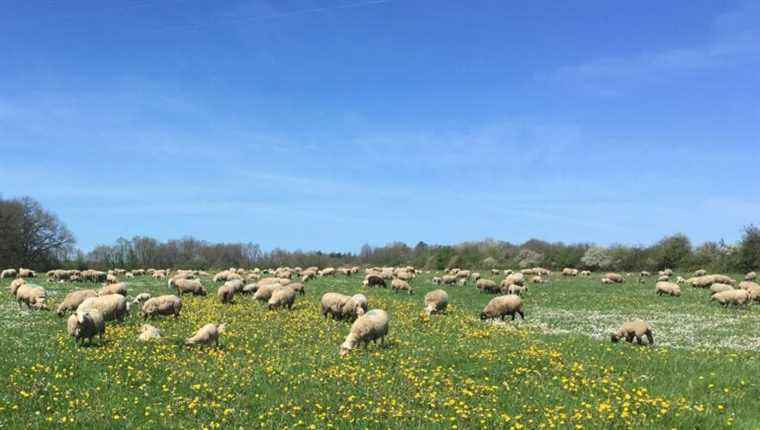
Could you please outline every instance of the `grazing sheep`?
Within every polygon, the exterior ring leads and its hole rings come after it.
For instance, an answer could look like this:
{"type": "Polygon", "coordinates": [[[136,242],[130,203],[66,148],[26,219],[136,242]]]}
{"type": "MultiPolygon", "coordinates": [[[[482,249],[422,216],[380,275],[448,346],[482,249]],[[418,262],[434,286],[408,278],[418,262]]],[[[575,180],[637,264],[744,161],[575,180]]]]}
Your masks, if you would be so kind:
{"type": "Polygon", "coordinates": [[[511,315],[514,321],[517,315],[520,315],[521,319],[524,319],[523,302],[519,296],[515,295],[502,295],[494,298],[486,305],[480,315],[480,320],[485,320],[499,318],[504,321],[506,315],[511,315]]]}
{"type": "Polygon", "coordinates": [[[365,349],[370,341],[376,343],[377,339],[380,339],[380,343],[384,345],[384,339],[388,332],[389,326],[389,319],[388,315],[385,311],[378,309],[373,309],[358,318],[352,325],[349,333],[340,347],[340,356],[346,356],[352,349],[356,348],[359,344],[364,343],[365,349]]]}
{"type": "Polygon", "coordinates": [[[84,300],[76,310],[86,310],[92,308],[101,312],[105,321],[118,320],[116,321],[122,322],[129,311],[129,308],[127,300],[123,295],[116,294],[102,296],[89,298],[84,300]]]}
{"type": "Polygon", "coordinates": [[[711,275],[713,278],[713,282],[720,283],[728,284],[734,286],[732,285],[736,285],[736,280],[726,275],[717,274],[715,275],[711,275]]]}
{"type": "Polygon", "coordinates": [[[142,306],[143,303],[148,300],[152,297],[150,293],[140,293],[133,299],[132,304],[134,305],[138,305],[142,306]]]}
{"type": "Polygon", "coordinates": [[[304,284],[299,282],[293,282],[288,284],[287,285],[287,286],[294,290],[298,295],[305,295],[305,291],[304,284]]]}
{"type": "Polygon", "coordinates": [[[138,340],[142,342],[146,342],[159,339],[161,336],[160,330],[156,327],[149,324],[143,324],[141,327],[141,332],[139,336],[138,335],[138,340]]]}
{"type": "Polygon", "coordinates": [[[106,277],[106,284],[115,284],[119,283],[119,282],[118,278],[114,275],[110,273],[108,273],[106,277]]]}
{"type": "Polygon", "coordinates": [[[576,277],[577,276],[579,272],[578,269],[570,268],[563,268],[561,272],[562,276],[576,277]]]}
{"type": "Polygon", "coordinates": [[[753,271],[746,274],[744,280],[747,281],[751,281],[756,279],[757,277],[757,276],[756,272],[753,271]]]}
{"type": "Polygon", "coordinates": [[[26,284],[27,283],[25,279],[21,278],[17,278],[12,281],[9,287],[10,293],[14,298],[19,287],[26,284]]]}
{"type": "Polygon", "coordinates": [[[363,284],[368,288],[375,287],[381,287],[386,288],[387,286],[385,279],[381,275],[373,274],[369,274],[365,276],[363,284]]]}
{"type": "Polygon", "coordinates": [[[65,297],[63,301],[57,308],[56,313],[59,316],[63,316],[66,312],[75,311],[82,302],[88,298],[99,296],[96,291],[91,289],[85,289],[83,290],[75,290],[68,293],[65,297]]]}
{"type": "Polygon", "coordinates": [[[600,280],[602,284],[611,284],[614,282],[608,278],[604,277],[600,280]]]}
{"type": "Polygon", "coordinates": [[[254,295],[258,288],[258,284],[254,283],[251,283],[244,286],[241,293],[244,295],[254,295]]]}
{"type": "Polygon", "coordinates": [[[365,313],[368,309],[368,301],[367,297],[363,294],[359,293],[360,294],[356,294],[351,297],[356,303],[359,308],[361,308],[365,313]]]}
{"type": "Polygon", "coordinates": [[[20,278],[31,278],[36,277],[36,273],[32,270],[23,268],[20,268],[17,275],[20,278]]]}
{"type": "Polygon", "coordinates": [[[748,290],[756,289],[760,288],[760,284],[750,281],[743,281],[739,283],[738,287],[739,289],[748,290]]]}
{"type": "Polygon", "coordinates": [[[126,297],[128,295],[127,284],[125,283],[114,283],[107,285],[102,288],[97,293],[102,296],[112,294],[118,294],[126,297]]]}
{"type": "Polygon", "coordinates": [[[253,298],[258,301],[264,302],[268,302],[275,288],[279,287],[281,285],[278,283],[270,283],[272,284],[260,285],[254,294],[253,298]]]}
{"type": "Polygon", "coordinates": [[[720,293],[726,291],[730,291],[736,289],[732,286],[727,284],[717,283],[715,283],[710,286],[710,290],[711,294],[715,294],[720,293]]]}
{"type": "Polygon", "coordinates": [[[531,278],[531,282],[535,284],[540,284],[545,282],[544,278],[539,275],[536,275],[531,278]]]}
{"type": "Polygon", "coordinates": [[[231,279],[233,280],[226,281],[223,286],[226,286],[231,287],[234,291],[236,293],[240,293],[242,290],[245,284],[242,279],[231,279]]]}
{"type": "Polygon", "coordinates": [[[495,281],[489,279],[481,278],[475,284],[476,288],[482,292],[489,293],[496,293],[499,291],[499,287],[495,281]]]}
{"type": "Polygon", "coordinates": [[[681,290],[678,284],[667,282],[657,282],[655,290],[657,294],[661,296],[662,294],[678,297],[681,295],[681,290]]]}
{"type": "Polygon", "coordinates": [[[219,341],[219,335],[224,332],[227,324],[207,324],[202,327],[191,337],[185,340],[185,345],[194,345],[198,344],[207,345],[214,344],[218,347],[219,341]]]}
{"type": "MultiPolygon", "coordinates": [[[[524,285],[525,281],[525,275],[522,273],[514,273],[505,277],[505,278],[501,283],[501,287],[507,287],[507,289],[509,285],[515,284],[520,285],[524,285]]],[[[537,275],[540,276],[542,275],[537,275]]]]}
{"type": "Polygon", "coordinates": [[[445,275],[441,277],[441,283],[444,285],[452,285],[456,284],[457,280],[457,277],[453,275],[445,275]]]}
{"type": "Polygon", "coordinates": [[[587,270],[584,270],[580,272],[580,275],[583,276],[587,277],[591,276],[591,271],[587,270]]]}
{"type": "Polygon", "coordinates": [[[473,272],[470,276],[470,278],[474,281],[480,280],[481,276],[480,272],[473,272]]]}
{"type": "Polygon", "coordinates": [[[322,315],[326,318],[328,313],[334,319],[347,319],[351,320],[364,314],[365,310],[363,304],[352,297],[337,293],[326,293],[321,297],[322,315]]]}
{"type": "Polygon", "coordinates": [[[11,278],[15,278],[17,277],[17,273],[16,269],[4,269],[0,275],[0,279],[11,278]]]}
{"type": "Polygon", "coordinates": [[[610,272],[610,273],[605,274],[605,277],[614,283],[624,283],[625,281],[624,277],[618,273],[614,273],[610,272]]]}
{"type": "Polygon", "coordinates": [[[206,288],[201,284],[200,280],[196,279],[173,279],[173,282],[170,283],[170,287],[173,286],[176,290],[178,297],[186,293],[190,293],[195,296],[199,295],[202,296],[206,296],[207,292],[206,288]]]}
{"type": "Polygon", "coordinates": [[[289,286],[280,286],[275,288],[268,302],[268,309],[271,310],[286,307],[291,310],[296,297],[296,291],[289,286]]]}
{"type": "Polygon", "coordinates": [[[233,285],[229,285],[225,283],[226,284],[218,288],[217,292],[217,296],[220,302],[224,304],[227,303],[232,303],[234,296],[235,292],[235,288],[233,285]]]}
{"type": "Polygon", "coordinates": [[[527,287],[525,286],[515,284],[511,284],[507,289],[506,294],[515,295],[521,296],[523,292],[527,291],[527,287]]]}
{"type": "Polygon", "coordinates": [[[411,287],[406,281],[396,278],[394,279],[393,279],[391,283],[391,287],[394,292],[404,291],[408,292],[409,295],[413,294],[413,291],[411,287]]]}
{"type": "Polygon", "coordinates": [[[611,334],[611,341],[616,344],[620,339],[625,338],[627,342],[632,343],[634,338],[637,340],[638,344],[642,345],[642,337],[645,335],[650,345],[653,345],[654,341],[652,329],[648,323],[642,320],[638,319],[637,320],[629,321],[623,324],[617,332],[611,334]]]}
{"type": "Polygon", "coordinates": [[[431,315],[435,313],[445,313],[448,303],[448,295],[446,291],[439,289],[428,292],[425,296],[424,301],[425,306],[424,310],[427,315],[431,315]]]}
{"type": "Polygon", "coordinates": [[[22,303],[26,304],[27,308],[39,310],[49,310],[45,303],[46,297],[46,291],[41,287],[34,285],[25,283],[18,287],[16,291],[16,298],[20,308],[22,303]]]}
{"type": "Polygon", "coordinates": [[[716,301],[724,306],[734,305],[735,306],[744,305],[750,301],[750,292],[746,290],[730,290],[717,293],[712,295],[711,301],[716,301]]]}
{"type": "Polygon", "coordinates": [[[157,297],[151,298],[142,305],[141,314],[144,319],[151,318],[157,315],[174,315],[175,319],[179,317],[182,306],[181,298],[173,295],[163,295],[157,297]]]}
{"type": "Polygon", "coordinates": [[[693,274],[693,277],[699,277],[704,276],[707,274],[706,270],[702,269],[698,269],[700,270],[696,270],[693,274]]]}
{"type": "Polygon", "coordinates": [[[85,339],[91,344],[92,340],[96,335],[100,337],[101,344],[106,330],[105,320],[101,312],[93,308],[83,310],[78,310],[70,316],[67,322],[67,328],[68,334],[74,338],[76,345],[83,344],[85,339]]]}

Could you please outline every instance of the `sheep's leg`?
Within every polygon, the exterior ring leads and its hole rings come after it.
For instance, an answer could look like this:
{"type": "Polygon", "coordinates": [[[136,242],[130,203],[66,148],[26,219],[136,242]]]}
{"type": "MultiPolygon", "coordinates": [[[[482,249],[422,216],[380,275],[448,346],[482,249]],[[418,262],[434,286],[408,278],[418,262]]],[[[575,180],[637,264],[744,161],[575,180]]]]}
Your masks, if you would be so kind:
{"type": "Polygon", "coordinates": [[[518,312],[522,320],[524,320],[525,319],[524,314],[525,313],[521,310],[519,311],[518,312]]]}
{"type": "Polygon", "coordinates": [[[632,343],[633,341],[634,336],[631,334],[627,334],[626,336],[626,340],[628,343],[632,343]]]}
{"type": "Polygon", "coordinates": [[[642,340],[641,336],[637,335],[636,334],[635,338],[638,344],[638,345],[642,345],[642,340]]]}
{"type": "Polygon", "coordinates": [[[652,345],[654,344],[654,340],[653,335],[651,331],[647,331],[645,334],[650,345],[652,345]]]}

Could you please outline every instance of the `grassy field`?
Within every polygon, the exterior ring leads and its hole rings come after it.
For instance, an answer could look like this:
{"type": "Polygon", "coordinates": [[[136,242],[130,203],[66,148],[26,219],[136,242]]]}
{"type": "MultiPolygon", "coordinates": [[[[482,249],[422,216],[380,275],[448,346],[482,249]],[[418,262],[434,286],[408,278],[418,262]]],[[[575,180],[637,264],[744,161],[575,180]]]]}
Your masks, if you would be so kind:
{"type": "MultiPolygon", "coordinates": [[[[385,347],[373,346],[340,359],[338,347],[349,330],[349,323],[323,319],[318,302],[324,292],[362,293],[361,277],[317,279],[308,283],[306,295],[298,298],[293,311],[268,311],[250,298],[238,297],[233,305],[220,305],[213,294],[203,298],[183,297],[182,317],[154,320],[165,336],[159,342],[143,344],[136,341],[142,321],[135,312],[124,324],[109,324],[104,345],[78,348],[65,332],[65,322],[53,313],[21,311],[7,292],[7,279],[0,295],[0,323],[4,329],[0,350],[0,428],[146,428],[169,427],[198,428],[703,428],[730,427],[746,429],[760,429],[760,305],[728,310],[708,301],[708,292],[685,287],[681,298],[655,296],[653,284],[599,285],[598,277],[566,279],[555,276],[547,285],[531,286],[525,297],[526,320],[501,324],[483,324],[477,314],[492,296],[480,293],[472,286],[447,288],[451,304],[448,314],[422,318],[422,296],[433,287],[429,274],[413,280],[414,296],[380,289],[364,290],[372,308],[386,309],[391,316],[390,334],[385,347]],[[609,343],[608,335],[624,321],[637,316],[653,323],[656,347],[609,343]],[[208,321],[228,323],[220,348],[182,346],[182,340],[208,321]]],[[[129,281],[130,293],[169,294],[166,284],[146,277],[129,281]]],[[[54,305],[69,289],[94,286],[37,282],[47,288],[54,305]]]]}

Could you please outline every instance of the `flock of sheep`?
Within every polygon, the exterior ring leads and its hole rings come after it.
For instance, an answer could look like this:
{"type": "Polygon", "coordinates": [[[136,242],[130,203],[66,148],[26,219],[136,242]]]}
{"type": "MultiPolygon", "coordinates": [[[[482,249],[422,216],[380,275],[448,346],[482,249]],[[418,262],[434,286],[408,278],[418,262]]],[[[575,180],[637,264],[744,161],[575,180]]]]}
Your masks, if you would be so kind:
{"type": "MultiPolygon", "coordinates": [[[[146,319],[162,316],[180,317],[183,295],[206,296],[208,291],[199,278],[212,275],[201,271],[147,269],[130,271],[118,269],[107,272],[92,270],[53,270],[47,273],[48,282],[78,281],[103,282],[102,289],[80,289],[69,292],[55,310],[60,317],[70,314],[66,322],[68,334],[79,344],[97,337],[102,339],[109,321],[123,321],[133,306],[139,307],[141,316],[146,319]],[[147,293],[139,293],[132,299],[128,299],[128,287],[119,277],[128,279],[147,275],[167,282],[168,287],[177,294],[152,297],[147,293]]],[[[361,268],[296,268],[283,267],[272,270],[228,269],[215,274],[211,282],[223,283],[217,290],[217,299],[221,304],[233,303],[236,295],[249,295],[272,310],[292,308],[298,295],[305,295],[305,284],[311,279],[338,275],[351,276],[359,272],[361,268]]],[[[525,318],[522,296],[528,288],[528,283],[541,284],[547,282],[551,274],[549,270],[539,267],[519,271],[491,269],[491,276],[505,276],[500,282],[482,277],[480,273],[467,270],[449,269],[441,276],[433,277],[432,282],[438,285],[465,285],[471,281],[480,292],[499,294],[489,301],[480,314],[481,320],[503,319],[507,316],[525,318]]],[[[361,293],[350,296],[328,291],[321,298],[321,314],[332,319],[354,321],[339,351],[342,356],[363,343],[365,347],[371,342],[384,341],[389,329],[389,314],[381,309],[369,309],[367,297],[361,293]]],[[[738,285],[733,278],[723,275],[709,275],[701,269],[688,279],[678,277],[671,283],[672,270],[659,272],[655,288],[656,295],[681,296],[681,285],[709,289],[712,299],[723,305],[747,305],[753,300],[760,301],[760,285],[754,282],[756,274],[750,271],[738,285]]],[[[46,289],[26,281],[37,276],[34,271],[22,268],[0,271],[0,279],[11,278],[10,291],[19,304],[35,310],[48,310],[46,289]]],[[[414,294],[410,282],[418,273],[413,267],[366,268],[362,284],[364,288],[389,287],[394,291],[414,294]]],[[[654,341],[651,325],[641,319],[627,322],[611,336],[613,343],[623,339],[640,343],[645,336],[651,345],[654,341]]],[[[205,344],[218,344],[220,334],[224,332],[225,324],[206,324],[184,341],[186,345],[205,344]]],[[[448,293],[441,288],[426,293],[423,312],[428,315],[445,313],[449,302],[448,293]]],[[[160,330],[153,325],[143,324],[137,340],[146,341],[161,338],[160,330]]],[[[602,284],[622,284],[626,277],[616,273],[606,273],[600,279],[602,284]]],[[[591,272],[567,267],[560,272],[565,277],[591,276],[591,272]]],[[[643,270],[637,275],[640,283],[653,275],[643,270]]]]}

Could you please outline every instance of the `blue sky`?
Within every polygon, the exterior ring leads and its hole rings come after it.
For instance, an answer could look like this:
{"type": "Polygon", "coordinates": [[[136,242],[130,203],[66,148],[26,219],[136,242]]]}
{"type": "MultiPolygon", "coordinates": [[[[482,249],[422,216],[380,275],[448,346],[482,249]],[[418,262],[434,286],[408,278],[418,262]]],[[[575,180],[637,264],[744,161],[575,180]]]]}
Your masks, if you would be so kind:
{"type": "Polygon", "coordinates": [[[464,2],[311,0],[206,2],[186,0],[112,2],[43,0],[36,2],[7,2],[0,10],[0,187],[3,196],[31,195],[58,214],[75,233],[82,248],[144,233],[164,240],[190,234],[210,241],[254,241],[266,248],[356,250],[364,243],[379,245],[392,241],[446,243],[489,237],[517,242],[533,237],[571,242],[650,243],[669,233],[686,232],[694,241],[739,239],[742,226],[760,220],[760,2],[703,1],[641,2],[464,2]]]}

